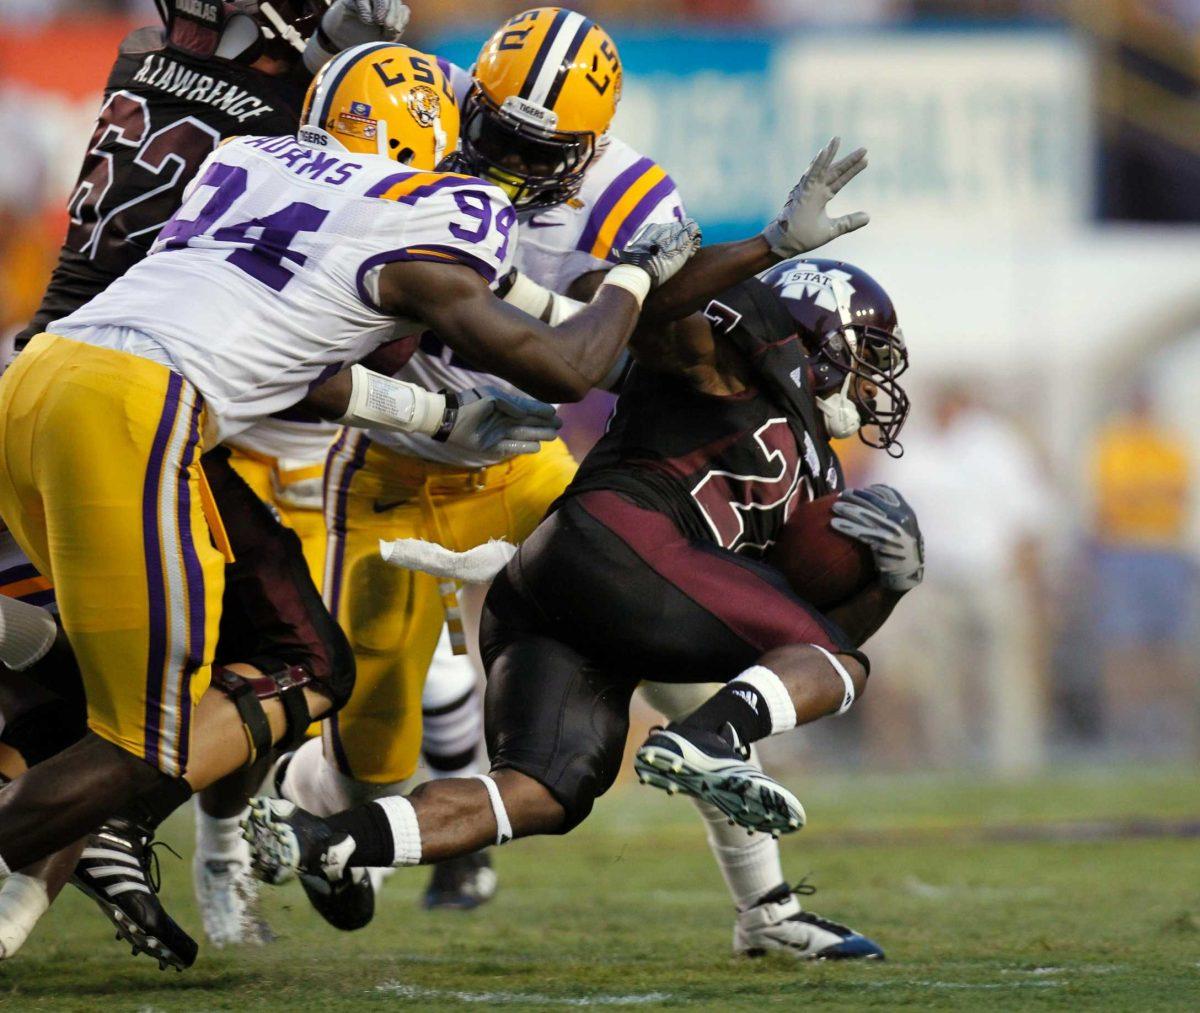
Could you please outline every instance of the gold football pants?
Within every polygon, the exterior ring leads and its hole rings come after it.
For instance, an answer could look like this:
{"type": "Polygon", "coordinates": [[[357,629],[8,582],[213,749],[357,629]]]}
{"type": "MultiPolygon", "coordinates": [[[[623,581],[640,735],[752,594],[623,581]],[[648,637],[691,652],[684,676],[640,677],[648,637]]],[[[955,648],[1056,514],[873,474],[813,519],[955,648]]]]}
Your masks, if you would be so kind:
{"type": "Polygon", "coordinates": [[[328,533],[324,594],[331,611],[349,637],[357,662],[357,682],[350,702],[324,725],[326,749],[344,773],[366,782],[392,783],[413,775],[420,756],[423,684],[442,628],[448,617],[437,578],[387,565],[380,556],[379,541],[419,537],[461,552],[497,537],[518,543],[530,534],[571,479],[577,467],[562,440],[543,445],[541,451],[478,470],[458,469],[398,454],[372,442],[364,433],[347,430],[332,448],[326,472],[325,504],[328,533]]]}
{"type": "Polygon", "coordinates": [[[193,386],[165,366],[129,354],[45,334],[37,336],[0,379],[0,510],[17,542],[40,573],[54,583],[61,618],[82,672],[91,731],[175,777],[186,771],[192,710],[209,683],[224,584],[225,537],[202,471],[204,404],[193,386]]]}

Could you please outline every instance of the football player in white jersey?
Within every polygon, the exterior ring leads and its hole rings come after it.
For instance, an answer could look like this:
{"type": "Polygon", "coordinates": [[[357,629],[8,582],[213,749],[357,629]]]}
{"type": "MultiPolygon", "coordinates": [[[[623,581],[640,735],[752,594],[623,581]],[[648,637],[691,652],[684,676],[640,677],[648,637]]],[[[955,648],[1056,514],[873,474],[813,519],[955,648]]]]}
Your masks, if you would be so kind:
{"type": "Polygon", "coordinates": [[[226,559],[222,524],[197,461],[205,450],[304,398],[344,424],[419,431],[475,449],[533,450],[552,428],[552,408],[499,394],[435,394],[351,365],[393,337],[432,326],[459,350],[548,400],[577,398],[608,372],[632,332],[643,297],[687,261],[699,239],[693,222],[632,242],[629,256],[584,312],[553,328],[498,300],[491,284],[511,267],[516,215],[500,190],[469,177],[432,171],[456,140],[458,117],[448,82],[432,58],[402,46],[380,43],[356,48],[331,61],[311,87],[298,136],[234,139],[209,156],[149,256],[92,301],[35,338],[0,380],[0,510],[35,567],[55,584],[62,621],[81,668],[88,706],[88,735],[18,778],[0,796],[0,874],[26,865],[80,837],[119,807],[140,799],[160,809],[180,802],[344,700],[350,686],[318,683],[302,670],[212,663],[226,559]]]}
{"type": "MultiPolygon", "coordinates": [[[[367,434],[354,445],[371,447],[358,476],[389,475],[393,482],[391,511],[355,511],[353,479],[341,509],[333,502],[329,528],[342,553],[327,575],[345,583],[356,565],[373,570],[371,598],[359,601],[337,590],[330,601],[356,649],[360,683],[391,688],[366,691],[327,724],[324,755],[310,742],[290,764],[281,785],[283,796],[323,816],[394,789],[414,772],[420,744],[431,777],[458,777],[476,774],[482,725],[477,657],[455,656],[449,648],[458,630],[442,628],[444,614],[454,618],[455,600],[435,609],[435,577],[382,568],[373,552],[377,538],[423,538],[460,550],[493,538],[521,541],[571,479],[575,464],[560,450],[524,459],[516,476],[493,457],[467,457],[411,434],[367,434]],[[387,644],[371,617],[385,615],[375,595],[382,586],[398,602],[425,602],[387,644]]],[[[622,68],[615,43],[597,23],[566,8],[546,7],[522,12],[503,24],[484,45],[472,72],[444,63],[464,110],[457,165],[502,187],[512,200],[523,230],[515,261],[521,275],[554,292],[586,298],[615,261],[622,242],[647,223],[681,220],[686,216],[677,187],[663,168],[608,132],[621,92],[622,68]]],[[[784,878],[777,841],[765,834],[749,836],[711,806],[699,804],[712,848],[738,910],[733,945],[740,954],[780,948],[802,956],[833,955],[852,933],[803,911],[784,878]]],[[[489,897],[496,882],[485,852],[434,866],[425,905],[469,908],[489,897]]],[[[431,388],[461,389],[485,382],[479,372],[428,333],[402,375],[431,388]]],[[[372,883],[359,869],[333,888],[305,884],[314,903],[327,919],[343,928],[367,924],[373,908],[372,883]]],[[[646,683],[645,697],[670,719],[691,712],[716,688],[646,683]]],[[[475,629],[481,592],[469,586],[462,590],[466,626],[475,629]]],[[[852,215],[831,223],[829,238],[865,224],[866,216],[852,215]]],[[[863,163],[858,151],[833,168],[836,174],[863,163]]],[[[348,450],[330,459],[344,476],[348,450]]],[[[845,952],[870,952],[857,944],[845,952]]]]}

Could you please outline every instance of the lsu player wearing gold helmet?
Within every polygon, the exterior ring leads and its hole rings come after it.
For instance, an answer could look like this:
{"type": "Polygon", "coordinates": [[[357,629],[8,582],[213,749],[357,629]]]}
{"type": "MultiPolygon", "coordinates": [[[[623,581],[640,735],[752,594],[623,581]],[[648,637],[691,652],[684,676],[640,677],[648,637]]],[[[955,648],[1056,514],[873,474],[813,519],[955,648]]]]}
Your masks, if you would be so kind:
{"type": "MultiPolygon", "coordinates": [[[[398,569],[382,570],[362,592],[364,568],[378,566],[377,541],[417,537],[462,550],[495,538],[517,543],[527,537],[577,469],[564,443],[555,440],[532,457],[471,453],[411,434],[370,433],[339,440],[329,459],[328,479],[335,493],[350,475],[350,495],[327,498],[326,596],[355,647],[359,691],[346,709],[327,723],[323,753],[308,744],[291,763],[284,790],[299,804],[351,803],[412,777],[423,750],[430,771],[455,775],[471,765],[482,729],[475,671],[451,651],[452,638],[462,651],[462,631],[455,588],[426,575],[398,569]],[[371,484],[377,494],[356,511],[354,489],[371,484]],[[394,623],[388,601],[407,609],[408,623],[394,623]],[[424,700],[421,696],[431,664],[435,665],[424,700]]],[[[446,161],[496,186],[508,196],[522,223],[514,262],[543,285],[561,292],[576,274],[613,265],[621,248],[643,224],[682,221],[684,212],[668,174],[607,133],[621,93],[621,66],[616,46],[600,25],[576,12],[556,7],[533,9],[508,20],[482,48],[475,79],[443,61],[462,104],[461,152],[446,161]],[[569,215],[570,227],[541,231],[542,216],[569,215]]],[[[515,395],[520,391],[427,332],[402,377],[435,389],[460,390],[497,385],[515,395]]],[[[435,871],[426,901],[432,906],[473,906],[491,895],[486,856],[474,856],[435,871]]],[[[357,897],[344,893],[346,906],[362,905],[351,921],[367,918],[369,884],[363,881],[357,897]]]]}
{"type": "Polygon", "coordinates": [[[0,795],[0,872],[24,867],[73,842],[134,797],[176,802],[240,767],[346,699],[348,681],[320,680],[300,666],[213,660],[225,579],[223,524],[198,462],[203,452],[315,392],[326,415],[351,426],[410,429],[474,451],[530,452],[554,432],[548,406],[491,391],[438,393],[367,371],[357,362],[393,339],[435,328],[449,344],[546,398],[575,397],[603,376],[632,332],[644,293],[682,266],[696,246],[683,228],[638,246],[586,309],[556,328],[501,303],[492,287],[512,266],[514,213],[501,191],[470,177],[434,171],[441,148],[454,145],[455,117],[445,79],[433,58],[406,47],[378,43],[353,49],[332,61],[315,83],[297,136],[235,137],[208,156],[147,256],[95,298],[36,336],[0,379],[0,510],[21,549],[55,586],[63,626],[78,659],[87,701],[89,731],[77,744],[38,765],[37,776],[0,795]]]}
{"type": "MultiPolygon", "coordinates": [[[[443,63],[463,104],[460,149],[447,164],[500,185],[511,198],[523,230],[515,261],[520,275],[553,292],[583,297],[615,262],[617,250],[643,225],[686,218],[681,196],[667,171],[609,132],[622,91],[622,67],[616,43],[600,25],[580,13],[558,6],[529,9],[503,23],[484,44],[471,72],[443,63]]],[[[576,465],[556,443],[523,462],[519,481],[509,477],[506,462],[456,456],[406,433],[388,437],[395,473],[409,476],[395,488],[410,500],[393,508],[381,538],[418,537],[462,549],[494,537],[519,542],[529,533],[528,518],[539,518],[571,479],[576,465]],[[438,476],[460,483],[459,488],[435,485],[438,476]]],[[[436,642],[432,628],[442,617],[433,609],[423,612],[429,631],[413,625],[404,636],[374,642],[383,650],[359,670],[360,683],[387,676],[412,689],[426,670],[422,751],[433,777],[474,774],[482,730],[477,674],[465,658],[452,655],[447,629],[436,642]]],[[[738,908],[737,951],[776,948],[799,952],[819,934],[784,885],[778,845],[766,835],[749,838],[713,809],[701,807],[712,849],[738,908]]],[[[393,723],[410,741],[396,740],[392,753],[364,748],[371,726],[355,717],[354,705],[329,723],[331,756],[324,764],[309,746],[302,761],[308,781],[325,785],[326,797],[354,801],[408,775],[421,739],[415,705],[406,702],[404,724],[393,723]],[[370,786],[355,789],[354,778],[370,786]]],[[[495,882],[483,853],[436,866],[425,901],[432,906],[471,907],[488,897],[495,882]]],[[[414,382],[452,389],[488,382],[485,375],[428,334],[401,375],[414,382]]],[[[658,690],[651,701],[670,716],[699,704],[695,688],[658,690]]],[[[398,570],[396,580],[423,590],[416,600],[432,600],[433,578],[398,570]]],[[[829,238],[865,224],[865,215],[836,220],[829,238]]],[[[853,174],[863,163],[861,150],[831,168],[853,174]]],[[[303,804],[307,794],[299,776],[292,779],[293,800],[303,804]]],[[[346,523],[335,512],[330,530],[346,523]]]]}

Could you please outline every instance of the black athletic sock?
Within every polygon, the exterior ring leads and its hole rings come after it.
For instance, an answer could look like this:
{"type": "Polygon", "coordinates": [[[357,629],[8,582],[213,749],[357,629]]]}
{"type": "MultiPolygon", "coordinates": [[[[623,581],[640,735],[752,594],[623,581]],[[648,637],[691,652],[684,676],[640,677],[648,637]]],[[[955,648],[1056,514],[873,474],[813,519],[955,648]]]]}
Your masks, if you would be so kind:
{"type": "Polygon", "coordinates": [[[141,794],[116,815],[132,820],[147,832],[153,834],[163,821],[192,797],[193,789],[184,777],[173,777],[163,774],[156,785],[141,794]]]}
{"type": "Polygon", "coordinates": [[[736,681],[726,685],[694,712],[678,724],[683,728],[700,730],[721,735],[733,746],[742,746],[767,737],[772,731],[770,712],[766,701],[755,687],[743,681],[736,681]]]}
{"type": "Polygon", "coordinates": [[[390,867],[395,860],[395,845],[389,822],[383,808],[372,802],[327,817],[324,822],[333,830],[347,833],[355,842],[356,846],[348,864],[357,867],[390,867]]]}

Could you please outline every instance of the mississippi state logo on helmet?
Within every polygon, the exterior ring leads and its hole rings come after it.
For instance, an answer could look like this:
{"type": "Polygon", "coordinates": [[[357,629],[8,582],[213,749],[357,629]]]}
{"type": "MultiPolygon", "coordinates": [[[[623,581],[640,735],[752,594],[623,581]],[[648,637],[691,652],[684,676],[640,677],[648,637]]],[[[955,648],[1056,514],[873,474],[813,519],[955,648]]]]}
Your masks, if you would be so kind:
{"type": "Polygon", "coordinates": [[[348,49],[329,61],[310,85],[301,117],[300,139],[325,144],[331,138],[349,151],[382,155],[420,170],[432,171],[457,144],[459,129],[459,112],[449,80],[435,58],[399,43],[369,43],[348,49]]]}
{"type": "Polygon", "coordinates": [[[482,47],[473,71],[473,85],[463,105],[462,149],[456,167],[500,184],[518,209],[550,206],[568,200],[578,192],[585,172],[614,116],[621,92],[622,66],[614,42],[600,26],[583,15],[560,7],[540,7],[520,13],[502,25],[482,47]]]}
{"type": "Polygon", "coordinates": [[[791,258],[758,275],[761,281],[773,289],[798,325],[797,331],[808,352],[819,406],[825,414],[832,436],[844,437],[856,430],[864,442],[899,457],[902,448],[896,439],[909,413],[910,400],[897,380],[908,368],[908,353],[892,301],[883,287],[862,269],[846,262],[811,258],[791,258]],[[856,416],[852,427],[839,424],[848,412],[856,416]]]}

